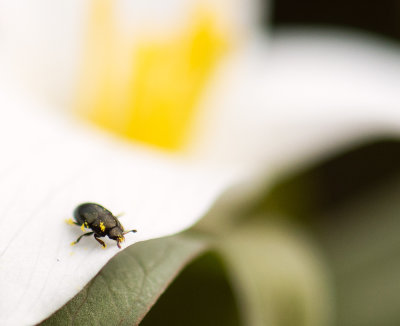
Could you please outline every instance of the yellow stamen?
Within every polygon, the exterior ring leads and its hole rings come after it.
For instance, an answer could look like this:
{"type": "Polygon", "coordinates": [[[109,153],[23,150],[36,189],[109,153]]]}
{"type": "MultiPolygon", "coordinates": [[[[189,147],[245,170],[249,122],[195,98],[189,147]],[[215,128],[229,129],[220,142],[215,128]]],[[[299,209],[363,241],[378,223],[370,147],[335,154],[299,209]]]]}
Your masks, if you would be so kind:
{"type": "Polygon", "coordinates": [[[81,229],[83,233],[85,230],[85,225],[84,223],[81,225],[81,229]]]}
{"type": "Polygon", "coordinates": [[[208,82],[227,50],[230,42],[230,34],[220,28],[220,23],[224,18],[211,9],[200,7],[194,8],[192,17],[187,17],[187,24],[183,20],[180,32],[173,31],[168,35],[160,33],[160,37],[146,37],[145,30],[134,40],[128,39],[118,31],[118,25],[114,18],[114,2],[110,0],[93,0],[86,55],[84,62],[78,97],[78,113],[99,125],[120,135],[170,150],[177,150],[182,148],[187,140],[201,99],[208,82]]]}

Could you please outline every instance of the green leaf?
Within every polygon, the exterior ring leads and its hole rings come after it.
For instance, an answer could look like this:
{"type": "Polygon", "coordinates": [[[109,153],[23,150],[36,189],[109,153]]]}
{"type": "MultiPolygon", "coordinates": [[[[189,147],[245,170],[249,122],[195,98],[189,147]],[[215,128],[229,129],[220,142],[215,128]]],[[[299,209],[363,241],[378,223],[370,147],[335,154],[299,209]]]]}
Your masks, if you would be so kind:
{"type": "Polygon", "coordinates": [[[159,298],[159,300],[143,321],[143,325],[159,325],[166,321],[174,325],[256,325],[286,326],[291,325],[328,325],[331,318],[327,274],[312,243],[296,230],[286,225],[253,223],[216,237],[204,237],[192,231],[170,237],[138,243],[128,248],[113,258],[89,284],[75,297],[41,325],[138,325],[159,298]],[[174,278],[173,284],[164,292],[174,278]]]}
{"type": "Polygon", "coordinates": [[[146,316],[140,326],[155,326],[167,324],[177,326],[237,326],[241,325],[239,313],[232,288],[226,273],[227,273],[224,263],[220,256],[214,252],[209,252],[196,259],[188,265],[160,298],[152,309],[146,316]]]}
{"type": "Polygon", "coordinates": [[[265,222],[269,218],[265,216],[263,221],[251,223],[238,228],[219,243],[219,249],[226,262],[240,304],[244,325],[263,326],[261,325],[282,326],[294,325],[299,326],[305,325],[310,326],[330,325],[332,321],[332,307],[330,281],[329,273],[319,252],[307,236],[294,227],[280,223],[265,222]]]}
{"type": "MultiPolygon", "coordinates": [[[[400,203],[399,199],[400,189],[400,141],[382,137],[338,154],[315,165],[286,176],[272,188],[266,187],[264,192],[260,193],[251,211],[260,213],[253,216],[261,216],[260,220],[265,220],[265,215],[278,214],[289,216],[292,220],[303,221],[313,232],[327,265],[330,269],[335,286],[334,296],[337,325],[349,326],[360,325],[366,326],[381,325],[400,325],[399,305],[400,299],[400,261],[399,257],[400,247],[400,203]]],[[[244,223],[248,223],[247,215],[242,213],[241,217],[244,223]]]]}
{"type": "Polygon", "coordinates": [[[331,325],[334,311],[333,307],[330,275],[319,252],[312,241],[296,227],[276,222],[261,223],[257,221],[237,228],[215,238],[211,251],[192,262],[175,280],[144,319],[142,326],[162,325],[167,318],[169,324],[177,326],[191,325],[196,326],[207,325],[214,326],[257,325],[286,326],[292,325],[300,326],[305,325],[310,326],[331,325]]]}
{"type": "Polygon", "coordinates": [[[337,300],[337,311],[338,325],[349,326],[361,325],[365,326],[382,325],[400,325],[399,303],[400,299],[400,205],[399,197],[400,191],[400,179],[398,176],[384,183],[341,208],[321,217],[325,222],[318,230],[321,246],[326,252],[335,277],[337,300]]]}
{"type": "Polygon", "coordinates": [[[113,258],[82,291],[48,319],[40,325],[137,325],[181,269],[190,261],[206,249],[206,242],[198,237],[185,235],[176,235],[174,236],[146,241],[135,244],[124,250],[113,258]]]}

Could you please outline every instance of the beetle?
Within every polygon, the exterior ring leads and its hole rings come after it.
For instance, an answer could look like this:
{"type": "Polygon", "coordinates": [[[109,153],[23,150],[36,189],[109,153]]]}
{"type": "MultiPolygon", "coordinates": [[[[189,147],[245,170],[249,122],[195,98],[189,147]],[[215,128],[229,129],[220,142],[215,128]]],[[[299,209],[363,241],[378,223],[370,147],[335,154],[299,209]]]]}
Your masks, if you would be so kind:
{"type": "Polygon", "coordinates": [[[83,203],[75,208],[73,215],[75,220],[76,221],[72,223],[81,227],[82,231],[85,231],[85,228],[93,230],[92,231],[85,233],[78,237],[76,241],[72,242],[71,245],[77,244],[81,239],[83,237],[89,236],[93,234],[95,239],[103,246],[101,247],[106,248],[106,244],[99,238],[107,236],[111,239],[117,241],[117,246],[121,249],[120,243],[125,240],[124,235],[130,232],[136,233],[138,231],[134,230],[125,231],[117,216],[115,216],[108,210],[102,206],[96,203],[83,203]]]}

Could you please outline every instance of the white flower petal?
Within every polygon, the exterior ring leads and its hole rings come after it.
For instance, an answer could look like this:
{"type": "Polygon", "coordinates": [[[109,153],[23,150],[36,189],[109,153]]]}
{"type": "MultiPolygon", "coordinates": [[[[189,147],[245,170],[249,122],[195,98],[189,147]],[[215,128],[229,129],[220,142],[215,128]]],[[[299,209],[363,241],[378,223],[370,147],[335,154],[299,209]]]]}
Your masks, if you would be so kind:
{"type": "Polygon", "coordinates": [[[116,214],[125,213],[120,219],[126,229],[136,228],[137,234],[127,234],[124,247],[138,241],[168,235],[182,230],[190,226],[202,216],[217,196],[229,183],[229,177],[221,173],[205,171],[181,162],[177,159],[115,142],[85,131],[71,123],[64,122],[39,109],[23,110],[22,105],[6,99],[0,95],[1,111],[0,134],[2,153],[0,164],[0,226],[2,233],[0,240],[0,274],[2,297],[0,319],[1,325],[32,325],[42,320],[73,297],[101,268],[112,256],[119,252],[114,242],[105,240],[109,245],[105,251],[93,238],[84,238],[75,247],[70,245],[82,232],[79,227],[69,225],[64,221],[71,217],[73,209],[82,202],[92,201],[100,203],[116,214]]]}
{"type": "Polygon", "coordinates": [[[234,164],[246,171],[259,173],[260,169],[276,173],[277,169],[292,167],[309,159],[315,160],[316,155],[324,155],[335,149],[378,134],[398,135],[400,130],[400,47],[364,35],[349,33],[293,30],[279,33],[271,39],[258,40],[252,48],[248,48],[221,71],[220,78],[216,83],[215,94],[205,105],[206,112],[202,122],[208,124],[205,140],[203,129],[199,128],[199,146],[204,149],[197,154],[222,165],[234,164]]]}

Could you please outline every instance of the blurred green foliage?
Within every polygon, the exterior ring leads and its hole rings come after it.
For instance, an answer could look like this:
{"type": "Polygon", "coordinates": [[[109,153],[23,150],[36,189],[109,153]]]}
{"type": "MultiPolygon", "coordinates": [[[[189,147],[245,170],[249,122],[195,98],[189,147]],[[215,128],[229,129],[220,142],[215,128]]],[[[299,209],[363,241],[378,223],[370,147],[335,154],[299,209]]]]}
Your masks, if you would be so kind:
{"type": "Polygon", "coordinates": [[[148,315],[146,316],[141,325],[161,325],[165,324],[177,326],[185,326],[189,324],[193,326],[201,326],[205,325],[214,326],[236,326],[240,325],[239,314],[232,290],[227,278],[226,271],[220,257],[214,253],[209,252],[196,259],[193,263],[189,264],[161,297],[148,315]]]}

